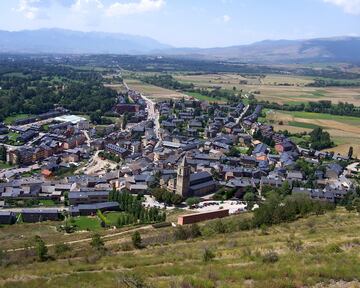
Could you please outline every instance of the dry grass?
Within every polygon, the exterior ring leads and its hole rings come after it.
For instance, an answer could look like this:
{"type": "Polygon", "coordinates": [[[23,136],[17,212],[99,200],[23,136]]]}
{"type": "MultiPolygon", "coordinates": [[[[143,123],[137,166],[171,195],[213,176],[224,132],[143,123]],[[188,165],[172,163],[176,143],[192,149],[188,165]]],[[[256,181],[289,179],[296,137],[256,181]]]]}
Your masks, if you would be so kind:
{"type": "MultiPolygon", "coordinates": [[[[360,253],[360,220],[357,214],[339,210],[320,216],[311,216],[297,221],[267,228],[265,232],[257,230],[210,235],[194,240],[171,242],[167,244],[151,246],[141,250],[123,251],[116,246],[108,246],[107,256],[93,258],[94,252],[83,246],[86,251],[74,253],[71,259],[49,261],[44,263],[21,264],[2,268],[0,279],[0,287],[123,287],[120,283],[121,275],[130,275],[134,273],[144,279],[145,282],[153,287],[251,287],[311,287],[318,284],[318,287],[327,287],[327,284],[341,283],[343,288],[348,283],[357,284],[356,280],[360,277],[359,257],[360,253]],[[216,255],[215,259],[207,263],[202,262],[204,248],[210,248],[216,255]],[[278,261],[274,263],[264,263],[263,258],[270,250],[278,254],[278,261]]],[[[228,220],[235,221],[245,215],[241,215],[228,220]]],[[[169,230],[157,230],[150,233],[162,233],[169,230]]],[[[130,236],[126,235],[123,240],[130,240],[130,236]]],[[[144,234],[143,238],[150,236],[144,234]]]]}
{"type": "Polygon", "coordinates": [[[129,87],[130,88],[139,92],[151,99],[155,101],[160,101],[172,99],[182,99],[183,97],[188,98],[188,96],[182,93],[176,91],[163,88],[152,85],[133,79],[124,79],[124,83],[125,81],[129,87]]]}
{"type": "Polygon", "coordinates": [[[341,116],[329,115],[326,117],[324,116],[328,114],[322,114],[294,112],[294,113],[289,112],[275,111],[271,110],[267,112],[267,119],[272,122],[275,130],[287,130],[293,133],[299,133],[304,131],[309,132],[312,130],[308,128],[298,127],[290,124],[294,122],[320,126],[329,132],[337,146],[328,150],[346,155],[351,145],[354,149],[354,156],[360,157],[360,118],[341,116]],[[278,125],[281,120],[284,125],[278,125]]]}
{"type": "Polygon", "coordinates": [[[205,88],[217,86],[231,90],[234,86],[238,90],[242,89],[247,92],[260,91],[260,94],[256,94],[256,99],[261,100],[275,102],[282,104],[287,103],[298,103],[323,100],[330,100],[334,103],[343,102],[351,103],[360,107],[360,87],[355,87],[351,88],[333,87],[318,88],[316,87],[305,87],[305,85],[312,82],[312,78],[303,76],[279,75],[266,75],[265,79],[258,76],[246,76],[246,78],[237,74],[206,74],[204,75],[175,75],[176,79],[183,82],[192,83],[199,87],[205,88]],[[281,86],[284,82],[295,86],[281,86]],[[247,84],[239,84],[243,80],[247,81],[247,84]]]}

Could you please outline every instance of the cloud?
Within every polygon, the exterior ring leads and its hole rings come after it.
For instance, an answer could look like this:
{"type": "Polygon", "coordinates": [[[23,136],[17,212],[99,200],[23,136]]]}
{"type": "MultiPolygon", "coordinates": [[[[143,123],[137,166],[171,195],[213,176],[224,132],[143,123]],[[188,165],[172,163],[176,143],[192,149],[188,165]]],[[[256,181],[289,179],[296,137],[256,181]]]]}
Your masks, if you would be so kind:
{"type": "Polygon", "coordinates": [[[349,14],[360,15],[360,0],[322,0],[326,3],[330,3],[337,6],[341,7],[345,12],[349,14]]]}
{"type": "Polygon", "coordinates": [[[231,17],[228,15],[223,15],[222,18],[223,22],[227,23],[227,22],[231,21],[231,17]]]}
{"type": "Polygon", "coordinates": [[[139,14],[147,12],[156,11],[160,10],[165,4],[165,0],[139,0],[141,1],[133,2],[122,3],[120,2],[116,2],[109,6],[106,10],[106,15],[109,16],[118,16],[122,15],[139,14]]]}
{"type": "Polygon", "coordinates": [[[91,12],[95,11],[99,9],[103,9],[104,7],[104,6],[100,0],[76,0],[71,7],[71,8],[74,12],[78,12],[83,14],[87,14],[91,12]]]}
{"type": "Polygon", "coordinates": [[[16,9],[15,10],[21,13],[28,19],[33,20],[39,16],[40,10],[39,5],[41,1],[39,0],[20,0],[16,9]]]}

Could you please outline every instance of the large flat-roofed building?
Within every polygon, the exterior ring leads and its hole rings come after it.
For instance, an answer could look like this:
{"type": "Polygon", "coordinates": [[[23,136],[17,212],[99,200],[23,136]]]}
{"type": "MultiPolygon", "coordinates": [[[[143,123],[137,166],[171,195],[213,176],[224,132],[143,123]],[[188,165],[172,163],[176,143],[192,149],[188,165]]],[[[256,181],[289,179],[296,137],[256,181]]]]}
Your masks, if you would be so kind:
{"type": "Polygon", "coordinates": [[[53,120],[61,122],[67,122],[65,123],[69,122],[73,124],[76,124],[82,121],[83,121],[87,120],[85,118],[74,115],[65,115],[57,117],[53,120]]]}
{"type": "Polygon", "coordinates": [[[90,192],[69,192],[68,196],[69,202],[70,205],[87,204],[99,203],[108,201],[108,197],[109,193],[108,191],[92,191],[90,192]]]}
{"type": "Polygon", "coordinates": [[[200,213],[185,215],[183,215],[178,217],[178,225],[182,225],[191,224],[203,221],[215,219],[219,218],[223,218],[229,216],[229,209],[224,209],[220,210],[208,212],[200,213]]]}
{"type": "Polygon", "coordinates": [[[46,221],[56,221],[60,220],[60,212],[56,209],[22,209],[21,214],[23,222],[28,223],[32,223],[46,221]]]}
{"type": "Polygon", "coordinates": [[[0,211],[0,224],[14,224],[16,221],[16,216],[14,212],[8,211],[0,211]]]}
{"type": "Polygon", "coordinates": [[[118,202],[102,202],[104,203],[86,204],[81,204],[77,206],[72,206],[69,208],[69,212],[71,216],[86,216],[95,214],[99,209],[101,212],[110,211],[116,211],[120,210],[118,202]]]}

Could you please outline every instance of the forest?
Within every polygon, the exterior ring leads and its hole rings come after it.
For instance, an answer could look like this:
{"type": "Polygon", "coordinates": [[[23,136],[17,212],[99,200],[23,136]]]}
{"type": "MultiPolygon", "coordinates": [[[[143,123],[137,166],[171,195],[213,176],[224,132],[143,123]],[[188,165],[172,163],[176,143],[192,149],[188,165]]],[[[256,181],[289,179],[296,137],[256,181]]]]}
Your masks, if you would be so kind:
{"type": "Polygon", "coordinates": [[[116,101],[116,92],[103,86],[102,81],[102,77],[100,73],[92,70],[80,70],[69,66],[59,65],[55,63],[45,63],[41,61],[34,61],[19,60],[14,62],[0,59],[0,121],[3,121],[7,116],[19,114],[37,114],[44,113],[59,105],[74,112],[85,113],[89,113],[93,111],[98,111],[103,114],[111,109],[116,101]]]}

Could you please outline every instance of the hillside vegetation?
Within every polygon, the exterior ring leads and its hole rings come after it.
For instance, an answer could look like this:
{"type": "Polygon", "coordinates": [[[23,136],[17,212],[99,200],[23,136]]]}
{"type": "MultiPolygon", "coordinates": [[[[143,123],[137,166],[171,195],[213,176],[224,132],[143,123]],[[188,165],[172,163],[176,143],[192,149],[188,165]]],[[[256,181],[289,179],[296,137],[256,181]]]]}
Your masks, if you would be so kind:
{"type": "MultiPolygon", "coordinates": [[[[88,242],[72,245],[63,250],[58,247],[49,247],[49,254],[54,256],[45,262],[37,262],[3,265],[0,280],[0,287],[305,287],[329,287],[330,283],[334,287],[357,287],[360,274],[359,257],[360,253],[360,218],[355,212],[350,213],[340,207],[321,216],[312,215],[293,222],[243,231],[231,232],[227,229],[240,222],[246,222],[250,215],[246,213],[219,221],[214,221],[200,227],[202,236],[194,238],[197,234],[197,229],[189,227],[185,229],[192,235],[188,240],[179,240],[181,235],[172,240],[169,236],[175,228],[149,229],[140,231],[144,249],[135,249],[131,243],[131,234],[126,234],[118,239],[105,239],[105,249],[100,245],[91,247],[88,242]]],[[[27,251],[29,258],[32,251],[27,251]]]]}

